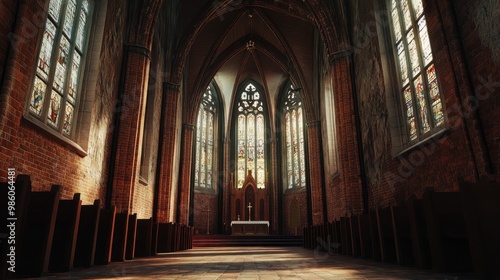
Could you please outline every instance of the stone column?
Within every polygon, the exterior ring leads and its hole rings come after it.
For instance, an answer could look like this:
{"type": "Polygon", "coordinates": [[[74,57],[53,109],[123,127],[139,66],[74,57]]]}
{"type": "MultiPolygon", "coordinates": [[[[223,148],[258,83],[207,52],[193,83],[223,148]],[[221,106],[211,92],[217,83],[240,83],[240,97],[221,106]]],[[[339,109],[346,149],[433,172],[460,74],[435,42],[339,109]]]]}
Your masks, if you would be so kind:
{"type": "Polygon", "coordinates": [[[116,150],[114,159],[113,178],[112,188],[111,205],[117,206],[117,212],[121,212],[126,210],[130,211],[132,202],[133,190],[138,174],[138,163],[142,137],[142,130],[145,106],[145,93],[147,89],[147,85],[149,73],[149,67],[151,56],[150,49],[144,46],[130,44],[126,45],[125,56],[126,57],[124,66],[125,70],[122,87],[122,91],[117,109],[119,110],[118,121],[116,138],[116,150]]]}
{"type": "Polygon", "coordinates": [[[177,136],[177,128],[178,112],[180,108],[180,86],[169,82],[163,82],[162,113],[161,130],[159,157],[159,163],[157,170],[159,174],[157,185],[158,190],[156,195],[157,205],[157,221],[161,223],[172,222],[171,217],[176,217],[171,213],[175,208],[176,200],[174,200],[174,205],[172,205],[172,196],[177,196],[176,188],[173,187],[173,180],[175,148],[177,136]]]}
{"type": "Polygon", "coordinates": [[[195,132],[195,126],[192,124],[186,124],[186,123],[182,125],[181,146],[180,173],[178,192],[179,190],[178,199],[178,203],[177,207],[178,211],[177,216],[177,222],[184,224],[188,224],[189,222],[190,209],[191,189],[191,170],[193,154],[193,144],[195,132]]]}

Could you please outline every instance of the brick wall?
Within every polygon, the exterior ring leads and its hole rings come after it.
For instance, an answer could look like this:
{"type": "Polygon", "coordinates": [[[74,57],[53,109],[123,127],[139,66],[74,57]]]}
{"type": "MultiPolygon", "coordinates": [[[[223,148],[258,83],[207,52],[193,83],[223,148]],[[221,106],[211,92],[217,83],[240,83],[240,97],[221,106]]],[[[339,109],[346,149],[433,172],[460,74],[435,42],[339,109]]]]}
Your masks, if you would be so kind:
{"type": "MultiPolygon", "coordinates": [[[[84,77],[92,77],[96,80],[95,95],[96,99],[90,111],[92,116],[89,134],[88,155],[83,157],[70,147],[23,118],[23,112],[29,93],[31,75],[35,68],[38,31],[42,29],[43,25],[38,19],[43,13],[43,1],[30,0],[19,5],[17,24],[12,32],[24,39],[12,50],[10,58],[6,63],[9,67],[2,82],[4,86],[1,93],[2,97],[7,96],[6,125],[2,127],[2,134],[0,146],[1,162],[0,180],[6,180],[6,171],[8,167],[15,167],[18,173],[31,174],[34,190],[49,190],[51,184],[59,184],[63,186],[62,199],[72,198],[73,193],[78,192],[82,194],[83,203],[87,204],[98,198],[104,200],[109,161],[109,147],[111,139],[113,107],[117,93],[121,63],[124,28],[123,24],[126,16],[124,4],[120,1],[108,1],[108,11],[105,29],[102,41],[102,51],[99,56],[91,58],[94,64],[101,60],[106,61],[99,69],[99,73],[89,73],[84,77]]],[[[3,6],[13,1],[2,1],[3,6]]],[[[2,41],[0,50],[4,50],[5,46],[2,41]]],[[[88,86],[88,82],[84,81],[84,88],[88,86]]],[[[1,12],[7,11],[2,7],[1,12]]]]}
{"type": "MultiPolygon", "coordinates": [[[[373,208],[402,202],[412,195],[421,196],[425,188],[430,187],[440,191],[458,191],[457,177],[461,176],[468,180],[475,180],[475,167],[473,159],[483,159],[479,136],[475,136],[478,122],[460,118],[456,108],[462,108],[463,91],[460,86],[467,77],[458,74],[456,62],[462,54],[457,52],[454,46],[456,42],[450,40],[448,23],[442,21],[442,14],[447,13],[445,5],[439,7],[435,0],[424,1],[425,11],[432,48],[447,119],[447,131],[438,138],[428,141],[423,145],[401,153],[402,148],[396,148],[398,139],[393,130],[392,119],[399,112],[391,112],[394,100],[388,95],[398,91],[397,85],[385,84],[386,68],[383,64],[392,63],[384,58],[393,59],[392,54],[381,52],[379,40],[387,40],[380,36],[380,29],[389,26],[377,17],[384,11],[370,3],[352,0],[350,4],[350,31],[352,35],[352,45],[355,76],[355,86],[359,109],[363,155],[363,163],[367,178],[369,207],[373,208]]],[[[493,67],[490,53],[487,48],[478,46],[476,35],[469,18],[459,13],[459,17],[465,17],[458,25],[468,29],[464,39],[467,58],[477,61],[469,69],[475,82],[480,82],[480,77],[476,72],[485,77],[498,78],[498,67],[493,67]],[[476,48],[474,58],[470,57],[472,52],[469,48],[476,48]]],[[[493,159],[493,165],[498,165],[498,138],[499,128],[494,126],[494,122],[483,121],[489,151],[493,159]]],[[[481,120],[489,119],[498,120],[498,104],[493,93],[491,99],[480,105],[481,120]]],[[[479,0],[471,4],[457,4],[457,10],[462,11],[473,9],[479,0]]],[[[342,193],[335,194],[335,182],[332,182],[333,188],[329,193],[330,206],[342,193]]],[[[336,217],[336,207],[332,215],[336,217]]]]}
{"type": "Polygon", "coordinates": [[[196,192],[195,190],[194,198],[193,221],[193,225],[199,234],[206,234],[207,230],[207,215],[210,214],[210,234],[214,234],[219,233],[218,230],[219,215],[218,214],[218,194],[211,194],[196,192]],[[207,212],[209,208],[210,212],[207,212]]]}

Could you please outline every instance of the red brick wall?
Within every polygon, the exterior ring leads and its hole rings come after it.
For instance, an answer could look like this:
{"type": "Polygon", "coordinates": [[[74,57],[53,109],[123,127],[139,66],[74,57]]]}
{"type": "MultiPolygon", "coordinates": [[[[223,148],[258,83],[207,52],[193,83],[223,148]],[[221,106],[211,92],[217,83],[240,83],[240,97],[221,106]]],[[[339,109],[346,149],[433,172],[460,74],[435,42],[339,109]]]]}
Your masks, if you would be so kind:
{"type": "MultiPolygon", "coordinates": [[[[386,89],[382,64],[387,62],[382,59],[378,40],[385,40],[377,35],[377,28],[384,28],[384,24],[377,21],[375,14],[376,10],[374,6],[363,1],[350,1],[350,21],[354,24],[349,28],[353,39],[352,44],[355,78],[355,85],[360,117],[364,169],[367,176],[369,207],[374,208],[402,202],[412,195],[421,196],[426,186],[441,191],[458,191],[457,177],[461,176],[468,180],[475,180],[473,163],[468,138],[467,130],[454,109],[461,104],[460,98],[463,94],[458,85],[463,77],[456,75],[456,67],[452,61],[462,54],[453,53],[453,48],[444,33],[445,28],[435,1],[424,1],[426,17],[441,91],[445,105],[445,113],[448,119],[447,130],[440,138],[400,154],[394,152],[396,143],[391,132],[389,108],[387,94],[393,94],[386,89]]],[[[330,217],[338,217],[338,207],[333,206],[332,212],[332,204],[342,200],[342,193],[336,190],[336,184],[343,184],[341,180],[332,182],[333,189],[328,192],[329,209],[330,217]]],[[[498,119],[498,107],[494,103],[483,110],[491,112],[490,117],[498,119]]],[[[488,136],[491,143],[499,140],[494,136],[488,136]]],[[[498,129],[490,122],[490,129],[498,133],[498,129]]],[[[342,115],[338,115],[341,126],[345,125],[342,115]]],[[[340,169],[345,159],[340,156],[340,169]]],[[[495,154],[498,158],[498,150],[492,150],[495,154]]],[[[347,204],[347,208],[356,206],[347,204]]],[[[471,145],[479,145],[476,141],[471,145]]],[[[475,149],[476,157],[479,149],[475,149]]],[[[488,70],[488,63],[484,70],[488,70]]],[[[498,77],[498,70],[494,76],[498,77]]],[[[483,59],[478,65],[482,65],[483,59]]]]}
{"type": "Polygon", "coordinates": [[[125,7],[122,1],[108,1],[108,13],[102,43],[102,51],[94,61],[102,60],[104,63],[97,74],[96,99],[91,109],[92,121],[89,139],[88,156],[82,157],[73,150],[41,129],[22,118],[26,100],[29,96],[30,79],[35,66],[38,33],[32,34],[25,31],[34,26],[36,17],[43,10],[36,0],[29,0],[24,4],[20,4],[21,8],[17,16],[21,23],[16,26],[14,33],[24,35],[24,41],[16,48],[12,50],[12,60],[6,63],[13,67],[6,72],[5,79],[1,82],[8,86],[2,89],[1,96],[8,96],[8,104],[6,126],[2,128],[1,146],[0,180],[6,180],[6,171],[8,167],[15,167],[18,173],[31,174],[34,190],[49,190],[51,184],[62,184],[62,199],[72,198],[73,193],[78,192],[82,194],[83,203],[87,204],[98,198],[104,201],[109,161],[109,147],[111,140],[113,108],[117,94],[121,63],[125,15],[125,7]]]}

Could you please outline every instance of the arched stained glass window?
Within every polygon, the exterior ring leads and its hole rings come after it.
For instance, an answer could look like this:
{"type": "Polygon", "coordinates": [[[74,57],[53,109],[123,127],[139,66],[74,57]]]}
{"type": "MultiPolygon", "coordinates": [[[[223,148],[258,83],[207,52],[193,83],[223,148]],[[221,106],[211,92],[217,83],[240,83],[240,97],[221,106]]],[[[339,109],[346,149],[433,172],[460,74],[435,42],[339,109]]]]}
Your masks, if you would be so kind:
{"type": "Polygon", "coordinates": [[[410,141],[416,141],[420,140],[420,136],[429,132],[434,128],[443,124],[444,122],[442,103],[433,60],[433,56],[430,44],[426,21],[423,11],[422,0],[391,0],[390,4],[392,23],[392,33],[395,44],[397,65],[399,70],[400,90],[402,95],[404,112],[406,120],[408,136],[410,141]]]}
{"type": "Polygon", "coordinates": [[[263,96],[258,92],[256,87],[250,82],[240,94],[237,106],[236,137],[237,141],[236,148],[237,161],[236,172],[236,183],[238,188],[242,188],[244,182],[249,170],[251,170],[257,184],[257,188],[265,188],[266,167],[265,156],[265,124],[266,122],[264,113],[263,96]]]}
{"type": "Polygon", "coordinates": [[[88,0],[50,0],[49,9],[38,57],[36,72],[34,78],[32,92],[27,105],[29,114],[68,138],[73,135],[76,111],[78,107],[79,90],[84,62],[86,43],[88,36],[88,30],[90,22],[90,5],[88,0]]]}
{"type": "Polygon", "coordinates": [[[296,187],[305,187],[306,183],[305,147],[304,136],[304,124],[302,102],[299,95],[294,90],[293,86],[290,86],[283,107],[283,112],[285,117],[284,130],[285,156],[286,160],[285,169],[285,184],[288,189],[296,187]]]}
{"type": "Polygon", "coordinates": [[[210,86],[209,86],[204,94],[202,103],[198,112],[196,140],[194,183],[195,188],[214,188],[214,180],[213,176],[214,168],[214,143],[216,112],[217,105],[216,102],[216,98],[210,86]]]}

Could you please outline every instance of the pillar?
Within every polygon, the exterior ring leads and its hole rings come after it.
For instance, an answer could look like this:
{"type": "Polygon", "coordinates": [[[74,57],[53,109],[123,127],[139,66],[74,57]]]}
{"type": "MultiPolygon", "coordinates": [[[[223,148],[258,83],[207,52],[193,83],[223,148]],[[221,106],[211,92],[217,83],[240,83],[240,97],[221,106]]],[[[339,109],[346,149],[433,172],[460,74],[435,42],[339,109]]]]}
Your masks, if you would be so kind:
{"type": "Polygon", "coordinates": [[[122,82],[122,91],[117,109],[118,111],[116,125],[117,132],[114,135],[115,139],[114,143],[115,147],[112,178],[111,190],[108,189],[107,208],[113,205],[117,207],[117,212],[127,211],[131,211],[133,191],[138,174],[138,167],[140,156],[140,152],[142,137],[142,131],[145,106],[145,94],[147,87],[151,54],[149,48],[144,46],[128,44],[125,50],[125,59],[124,63],[125,73],[122,82]]]}
{"type": "Polygon", "coordinates": [[[185,123],[182,127],[181,144],[180,175],[178,188],[179,194],[178,192],[177,217],[177,222],[184,224],[189,224],[190,213],[192,213],[190,205],[191,203],[191,170],[193,154],[193,144],[195,133],[195,127],[193,124],[189,124],[185,123]]]}
{"type": "Polygon", "coordinates": [[[318,119],[317,121],[312,121],[307,123],[308,150],[309,164],[309,169],[310,195],[312,219],[312,224],[316,225],[324,223],[324,218],[327,214],[324,210],[324,203],[325,199],[323,189],[324,189],[323,168],[321,140],[321,123],[318,119]]]}

